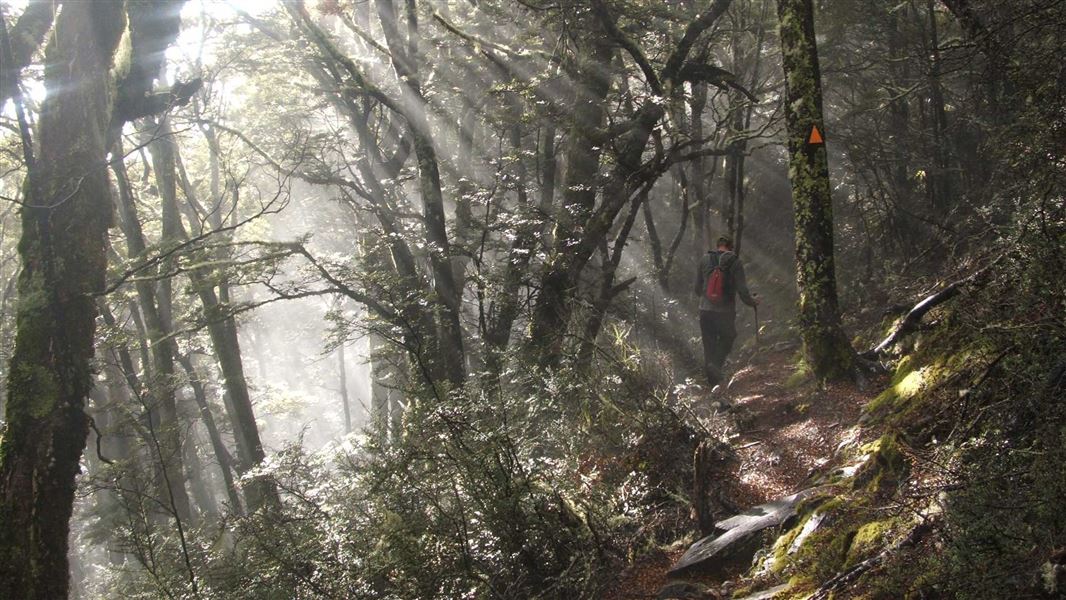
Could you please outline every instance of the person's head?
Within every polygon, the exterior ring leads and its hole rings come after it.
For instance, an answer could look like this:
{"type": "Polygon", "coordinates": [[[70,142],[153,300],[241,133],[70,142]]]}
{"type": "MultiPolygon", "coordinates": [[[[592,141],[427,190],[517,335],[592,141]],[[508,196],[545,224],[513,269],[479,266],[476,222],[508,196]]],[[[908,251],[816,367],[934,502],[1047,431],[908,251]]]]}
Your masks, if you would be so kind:
{"type": "Polygon", "coordinates": [[[733,244],[731,239],[725,236],[723,236],[717,239],[717,249],[721,251],[731,251],[733,248],[733,244]]]}

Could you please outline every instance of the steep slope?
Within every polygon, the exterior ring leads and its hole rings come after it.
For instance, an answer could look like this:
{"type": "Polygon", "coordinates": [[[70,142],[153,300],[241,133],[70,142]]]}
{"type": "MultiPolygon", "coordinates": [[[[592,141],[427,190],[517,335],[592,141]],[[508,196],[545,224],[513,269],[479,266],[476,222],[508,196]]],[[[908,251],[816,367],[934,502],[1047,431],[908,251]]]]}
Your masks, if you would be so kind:
{"type": "MultiPolygon", "coordinates": [[[[1005,255],[997,268],[970,267],[965,288],[951,294],[952,301],[933,306],[888,345],[868,354],[890,367],[891,376],[871,386],[876,393],[864,394],[850,386],[789,385],[786,352],[766,355],[740,371],[727,396],[737,404],[730,424],[737,459],[720,485],[741,514],[717,521],[703,539],[660,558],[670,574],[652,578],[638,569],[630,586],[623,581],[624,597],[788,599],[1005,598],[1060,598],[1066,596],[1066,517],[1060,509],[1066,494],[1066,358],[1066,323],[1062,320],[1064,296],[1056,246],[1036,244],[1005,255]]],[[[885,331],[897,330],[908,320],[902,316],[885,324],[885,331]]],[[[944,285],[928,288],[925,298],[943,297],[944,285]]]]}

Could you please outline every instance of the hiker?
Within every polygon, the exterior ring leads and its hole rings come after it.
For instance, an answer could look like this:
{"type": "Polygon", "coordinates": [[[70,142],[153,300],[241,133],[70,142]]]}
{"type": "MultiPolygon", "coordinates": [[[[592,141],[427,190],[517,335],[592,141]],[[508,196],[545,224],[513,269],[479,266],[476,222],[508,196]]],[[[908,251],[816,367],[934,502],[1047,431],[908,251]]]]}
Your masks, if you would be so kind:
{"type": "Polygon", "coordinates": [[[717,249],[704,254],[699,263],[695,292],[700,296],[700,325],[704,355],[704,366],[709,385],[713,388],[722,381],[724,363],[732,348],[736,335],[735,319],[736,309],[736,298],[738,294],[744,303],[754,308],[760,301],[749,292],[742,262],[732,250],[732,240],[723,236],[717,240],[717,249]]]}

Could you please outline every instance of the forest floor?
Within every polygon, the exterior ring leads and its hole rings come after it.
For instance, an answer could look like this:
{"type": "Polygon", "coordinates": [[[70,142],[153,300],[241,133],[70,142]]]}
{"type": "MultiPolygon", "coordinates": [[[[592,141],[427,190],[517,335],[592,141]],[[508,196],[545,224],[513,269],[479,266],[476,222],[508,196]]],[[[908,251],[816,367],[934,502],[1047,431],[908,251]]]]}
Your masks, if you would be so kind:
{"type": "MultiPolygon", "coordinates": [[[[859,430],[853,426],[858,420],[862,409],[878,386],[871,384],[865,392],[852,383],[829,384],[823,388],[793,384],[796,347],[761,352],[740,363],[726,390],[717,392],[719,398],[734,405],[726,417],[732,446],[737,453],[726,478],[725,500],[742,510],[800,491],[809,477],[827,465],[842,444],[854,442],[859,430]]],[[[687,549],[686,545],[645,555],[620,574],[617,585],[604,597],[608,600],[656,598],[661,588],[669,581],[695,581],[719,590],[726,582],[695,577],[678,579],[667,577],[667,571],[687,549]]],[[[714,398],[700,400],[710,405],[714,398]]]]}

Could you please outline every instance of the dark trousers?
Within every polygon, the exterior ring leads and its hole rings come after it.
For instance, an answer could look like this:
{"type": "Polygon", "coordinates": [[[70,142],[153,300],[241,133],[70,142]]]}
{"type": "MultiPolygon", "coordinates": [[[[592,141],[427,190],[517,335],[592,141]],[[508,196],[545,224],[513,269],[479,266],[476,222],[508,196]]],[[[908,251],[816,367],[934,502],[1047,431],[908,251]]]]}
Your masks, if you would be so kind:
{"type": "Polygon", "coordinates": [[[700,325],[704,355],[704,368],[709,383],[712,387],[722,381],[723,375],[723,368],[725,360],[731,350],[736,337],[735,316],[734,311],[700,311],[700,325]]]}

